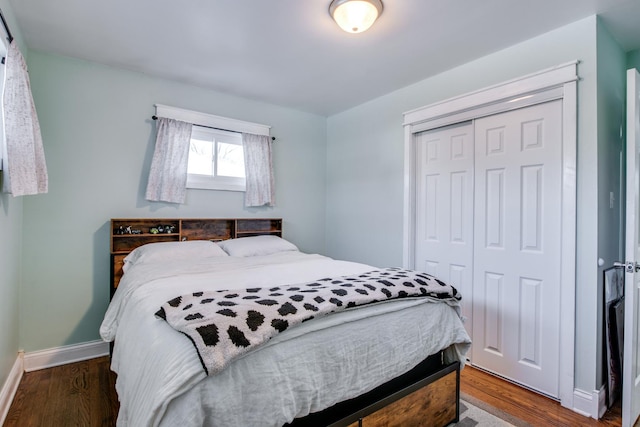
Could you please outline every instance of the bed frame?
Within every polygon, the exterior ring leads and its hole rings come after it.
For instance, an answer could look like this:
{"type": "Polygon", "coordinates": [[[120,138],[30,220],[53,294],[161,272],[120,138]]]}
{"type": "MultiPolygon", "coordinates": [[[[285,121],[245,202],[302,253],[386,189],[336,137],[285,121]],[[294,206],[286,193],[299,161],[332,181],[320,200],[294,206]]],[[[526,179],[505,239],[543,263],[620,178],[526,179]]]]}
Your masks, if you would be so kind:
{"type": "Polygon", "coordinates": [[[459,421],[459,381],[460,363],[456,362],[446,365],[442,362],[442,351],[427,358],[410,371],[358,397],[337,404],[330,408],[293,421],[284,427],[394,427],[436,427],[445,426],[459,421]]]}
{"type": "MultiPolygon", "coordinates": [[[[428,357],[410,371],[358,397],[337,404],[330,408],[295,420],[285,427],[312,427],[316,426],[347,427],[415,427],[420,426],[443,427],[459,420],[459,384],[460,362],[445,364],[442,351],[428,357]]],[[[227,239],[260,235],[273,235],[282,237],[282,218],[260,218],[205,219],[199,218],[178,219],[164,218],[136,218],[132,219],[112,219],[110,244],[111,250],[111,276],[110,287],[112,297],[122,276],[123,259],[134,249],[148,243],[173,241],[202,240],[222,241],[227,239]]]]}

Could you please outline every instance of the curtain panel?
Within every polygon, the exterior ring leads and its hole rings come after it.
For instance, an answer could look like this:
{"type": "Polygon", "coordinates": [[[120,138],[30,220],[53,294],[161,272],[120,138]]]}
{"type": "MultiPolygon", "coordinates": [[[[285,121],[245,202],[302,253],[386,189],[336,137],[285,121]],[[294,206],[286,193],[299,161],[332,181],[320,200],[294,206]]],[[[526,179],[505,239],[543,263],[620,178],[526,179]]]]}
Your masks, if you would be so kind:
{"type": "Polygon", "coordinates": [[[159,117],[157,123],[157,135],[155,149],[150,170],[146,194],[146,199],[152,201],[161,201],[173,203],[184,203],[186,196],[186,188],[189,150],[192,128],[192,124],[167,118],[159,117]]]}
{"type": "Polygon", "coordinates": [[[275,200],[272,154],[270,137],[266,135],[259,135],[244,133],[242,134],[245,163],[246,186],[245,201],[245,207],[264,206],[274,206],[275,200]]]}
{"type": "Polygon", "coordinates": [[[3,191],[16,196],[39,194],[48,192],[48,175],[40,127],[32,95],[26,63],[14,40],[10,44],[6,59],[6,76],[3,101],[6,149],[6,173],[4,174],[3,191]]]}

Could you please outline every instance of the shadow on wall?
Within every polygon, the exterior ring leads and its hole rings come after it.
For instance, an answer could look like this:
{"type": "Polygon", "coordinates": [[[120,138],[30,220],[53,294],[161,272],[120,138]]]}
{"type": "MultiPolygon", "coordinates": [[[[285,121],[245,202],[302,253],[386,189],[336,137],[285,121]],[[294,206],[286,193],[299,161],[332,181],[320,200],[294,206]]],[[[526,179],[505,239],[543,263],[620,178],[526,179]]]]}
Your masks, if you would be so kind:
{"type": "Polygon", "coordinates": [[[8,200],[11,196],[7,193],[2,192],[4,176],[4,172],[0,169],[0,205],[2,206],[5,215],[8,215],[9,211],[9,202],[8,200]]]}
{"type": "Polygon", "coordinates": [[[110,300],[110,244],[109,240],[110,234],[110,221],[107,221],[93,234],[93,251],[92,300],[90,305],[76,327],[69,335],[64,344],[67,345],[83,343],[100,339],[99,333],[99,329],[110,300]],[[95,326],[95,331],[91,331],[92,326],[95,326]]]}
{"type": "Polygon", "coordinates": [[[136,208],[149,208],[151,212],[156,211],[163,207],[170,206],[176,207],[180,206],[176,204],[152,202],[146,200],[146,191],[152,159],[155,151],[156,130],[155,121],[150,119],[144,121],[149,125],[149,137],[140,176],[137,203],[136,208]]]}

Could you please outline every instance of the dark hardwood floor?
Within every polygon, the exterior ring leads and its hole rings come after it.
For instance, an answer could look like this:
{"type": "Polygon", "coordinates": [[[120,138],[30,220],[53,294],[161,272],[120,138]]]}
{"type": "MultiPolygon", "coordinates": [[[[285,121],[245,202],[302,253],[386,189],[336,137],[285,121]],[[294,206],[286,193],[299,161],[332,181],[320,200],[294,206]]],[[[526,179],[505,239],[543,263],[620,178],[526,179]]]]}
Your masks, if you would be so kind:
{"type": "Polygon", "coordinates": [[[621,409],[619,401],[599,420],[583,416],[561,406],[558,402],[546,397],[530,391],[477,369],[467,366],[461,371],[461,393],[465,393],[534,426],[582,426],[619,427],[621,423],[621,409]]]}
{"type": "Polygon", "coordinates": [[[102,357],[85,361],[27,373],[24,374],[4,424],[5,427],[64,427],[115,426],[119,405],[115,387],[115,375],[109,368],[109,357],[102,357]]]}
{"type": "MultiPolygon", "coordinates": [[[[5,421],[4,427],[35,427],[114,426],[119,406],[115,388],[115,375],[109,370],[109,357],[104,357],[33,372],[25,373],[5,421]]],[[[534,426],[620,426],[621,422],[619,404],[606,413],[603,419],[597,421],[580,415],[561,407],[557,402],[524,389],[474,368],[465,367],[461,375],[461,392],[467,394],[534,426]]]]}

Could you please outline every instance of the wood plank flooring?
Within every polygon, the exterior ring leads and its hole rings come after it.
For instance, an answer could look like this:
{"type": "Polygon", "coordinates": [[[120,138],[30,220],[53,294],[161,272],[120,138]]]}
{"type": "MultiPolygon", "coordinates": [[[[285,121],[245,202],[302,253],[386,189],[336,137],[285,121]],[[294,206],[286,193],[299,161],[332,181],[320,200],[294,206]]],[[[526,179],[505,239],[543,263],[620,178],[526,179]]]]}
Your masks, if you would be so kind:
{"type": "Polygon", "coordinates": [[[619,402],[615,405],[599,420],[582,416],[568,409],[564,408],[557,402],[549,398],[527,390],[482,371],[466,365],[461,374],[461,392],[472,396],[513,416],[534,426],[580,426],[619,427],[621,423],[621,408],[619,402]]]}
{"type": "Polygon", "coordinates": [[[13,402],[4,423],[4,427],[72,427],[115,426],[119,405],[115,387],[116,376],[109,368],[110,361],[108,356],[31,372],[24,374],[13,402]]]}
{"type": "MultiPolygon", "coordinates": [[[[5,421],[4,427],[61,427],[114,426],[119,406],[115,388],[115,375],[109,370],[109,357],[104,357],[90,360],[32,372],[25,373],[5,421]]],[[[619,404],[606,413],[603,419],[597,420],[585,417],[561,407],[557,402],[524,389],[474,368],[465,367],[461,375],[461,391],[534,426],[620,426],[621,422],[619,404]]]]}

